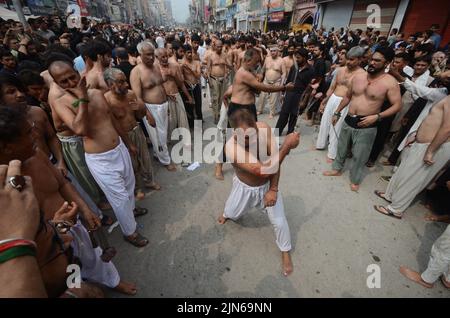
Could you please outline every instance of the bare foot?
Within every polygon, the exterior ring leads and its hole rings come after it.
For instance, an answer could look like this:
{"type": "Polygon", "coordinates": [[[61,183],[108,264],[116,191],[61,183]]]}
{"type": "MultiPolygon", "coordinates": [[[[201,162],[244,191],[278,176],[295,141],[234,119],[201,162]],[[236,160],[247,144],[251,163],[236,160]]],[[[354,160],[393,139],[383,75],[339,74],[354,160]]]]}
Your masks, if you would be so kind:
{"type": "Polygon", "coordinates": [[[171,164],[165,166],[167,170],[172,172],[177,170],[176,166],[175,165],[171,163],[171,164]]]}
{"type": "Polygon", "coordinates": [[[427,288],[431,288],[434,286],[422,280],[420,273],[419,273],[404,266],[400,266],[399,270],[402,275],[403,275],[410,280],[415,282],[427,288]]]}
{"type": "Polygon", "coordinates": [[[332,171],[327,171],[323,172],[323,175],[326,176],[340,176],[343,174],[339,171],[335,170],[330,170],[332,171]]]}
{"type": "Polygon", "coordinates": [[[439,222],[450,223],[450,215],[436,215],[432,213],[427,213],[425,217],[426,222],[427,221],[434,222],[439,222]]]}
{"type": "Polygon", "coordinates": [[[216,165],[215,170],[215,178],[222,181],[224,180],[223,170],[222,169],[222,165],[216,165]]]}
{"type": "Polygon", "coordinates": [[[113,289],[116,291],[126,295],[136,295],[137,291],[136,285],[132,283],[125,282],[121,280],[117,286],[113,289]]]}
{"type": "Polygon", "coordinates": [[[351,184],[350,187],[351,187],[351,191],[358,192],[359,188],[359,185],[353,184],[351,184]]]}
{"type": "Polygon", "coordinates": [[[137,194],[135,196],[136,201],[140,201],[144,199],[146,195],[145,193],[140,190],[138,190],[137,194]]]}
{"type": "Polygon", "coordinates": [[[218,219],[218,223],[222,225],[226,223],[228,219],[223,216],[223,214],[221,214],[218,219]]]}
{"type": "Polygon", "coordinates": [[[326,161],[328,164],[332,164],[334,160],[335,159],[332,159],[327,156],[326,161]]]}
{"type": "Polygon", "coordinates": [[[158,183],[154,182],[150,183],[146,183],[145,186],[147,188],[158,191],[159,189],[160,191],[161,187],[158,183]]]}
{"type": "Polygon", "coordinates": [[[283,275],[286,277],[290,275],[293,271],[293,265],[291,259],[290,253],[288,252],[282,252],[282,259],[283,275]]]}

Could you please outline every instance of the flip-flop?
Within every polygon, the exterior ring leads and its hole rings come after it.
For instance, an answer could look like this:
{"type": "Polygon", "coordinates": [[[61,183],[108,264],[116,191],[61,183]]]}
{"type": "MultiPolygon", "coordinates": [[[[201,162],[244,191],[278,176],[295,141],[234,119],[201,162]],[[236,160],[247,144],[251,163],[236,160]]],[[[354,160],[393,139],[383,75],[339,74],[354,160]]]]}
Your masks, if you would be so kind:
{"type": "Polygon", "coordinates": [[[137,233],[136,232],[136,236],[133,238],[131,238],[124,236],[124,240],[137,247],[142,247],[146,246],[149,242],[147,238],[143,237],[141,234],[137,233]]]}
{"type": "Polygon", "coordinates": [[[385,198],[383,195],[383,194],[386,194],[384,193],[378,190],[376,190],[374,191],[375,195],[376,195],[380,198],[384,200],[389,203],[393,203],[385,198]]]}
{"type": "Polygon", "coordinates": [[[142,216],[148,213],[148,209],[140,207],[136,207],[133,212],[134,212],[134,216],[137,217],[142,216]]]}
{"type": "Polygon", "coordinates": [[[374,207],[376,211],[380,213],[381,214],[392,217],[398,219],[402,219],[402,216],[399,216],[394,213],[394,212],[387,208],[383,206],[379,206],[375,205],[374,207]],[[383,208],[385,209],[387,213],[386,213],[380,209],[383,208]]]}

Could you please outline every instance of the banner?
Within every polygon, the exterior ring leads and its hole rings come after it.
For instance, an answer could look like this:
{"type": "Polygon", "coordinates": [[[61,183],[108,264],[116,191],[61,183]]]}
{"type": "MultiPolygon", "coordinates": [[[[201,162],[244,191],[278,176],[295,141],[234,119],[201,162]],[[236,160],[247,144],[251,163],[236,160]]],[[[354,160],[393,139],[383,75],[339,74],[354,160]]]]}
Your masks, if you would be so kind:
{"type": "Polygon", "coordinates": [[[274,12],[269,14],[269,22],[275,23],[282,22],[284,18],[284,11],[280,11],[278,12],[274,12]]]}
{"type": "Polygon", "coordinates": [[[28,6],[32,14],[37,16],[48,15],[52,15],[56,13],[56,9],[54,5],[54,1],[50,0],[28,0],[28,6]]]}
{"type": "MultiPolygon", "coordinates": [[[[269,12],[275,12],[284,11],[284,0],[270,0],[270,7],[269,12]]],[[[269,2],[268,0],[264,0],[264,10],[268,10],[267,9],[269,2]]]]}

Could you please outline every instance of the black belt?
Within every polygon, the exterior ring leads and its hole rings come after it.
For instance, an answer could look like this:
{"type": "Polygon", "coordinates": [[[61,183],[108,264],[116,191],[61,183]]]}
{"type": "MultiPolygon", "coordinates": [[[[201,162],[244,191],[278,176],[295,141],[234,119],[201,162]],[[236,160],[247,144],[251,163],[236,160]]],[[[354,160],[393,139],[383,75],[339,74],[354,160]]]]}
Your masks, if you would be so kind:
{"type": "Polygon", "coordinates": [[[358,124],[363,118],[368,116],[369,115],[364,116],[358,115],[352,115],[348,114],[345,118],[345,122],[351,127],[355,129],[360,129],[373,128],[377,127],[377,123],[371,125],[366,127],[362,127],[358,126],[358,124]]]}

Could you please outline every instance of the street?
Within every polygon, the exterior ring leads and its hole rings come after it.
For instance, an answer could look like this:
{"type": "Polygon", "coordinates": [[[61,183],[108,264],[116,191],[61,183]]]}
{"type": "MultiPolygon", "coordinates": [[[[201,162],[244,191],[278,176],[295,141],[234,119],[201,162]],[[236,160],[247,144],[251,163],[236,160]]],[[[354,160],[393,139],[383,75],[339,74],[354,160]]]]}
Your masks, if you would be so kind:
{"type": "MultiPolygon", "coordinates": [[[[223,225],[217,224],[217,218],[223,208],[231,187],[233,172],[231,165],[225,165],[225,182],[214,179],[214,165],[201,164],[199,168],[191,172],[178,165],[178,172],[168,172],[157,163],[157,179],[163,190],[151,194],[137,205],[149,208],[149,214],[138,219],[138,230],[150,240],[150,244],[142,249],[132,247],[122,239],[120,229],[116,228],[109,237],[119,252],[114,261],[123,279],[138,284],[138,297],[403,297],[449,297],[450,293],[438,281],[433,289],[426,289],[407,280],[397,271],[401,264],[421,271],[426,268],[432,244],[445,229],[445,225],[426,222],[423,218],[426,210],[417,199],[402,221],[376,213],[372,205],[385,203],[373,194],[374,190],[385,190],[387,184],[379,176],[392,174],[389,168],[378,165],[369,171],[362,184],[358,194],[349,190],[348,168],[341,177],[323,177],[322,172],[330,167],[326,162],[326,152],[312,151],[319,127],[308,127],[300,120],[301,145],[283,162],[280,188],[292,237],[294,273],[286,279],[281,273],[281,257],[276,245],[273,229],[266,215],[254,210],[236,223],[230,221],[223,225]],[[366,282],[371,273],[366,270],[371,263],[380,267],[380,288],[368,288],[366,282]]],[[[205,126],[212,126],[211,110],[204,101],[205,126]]],[[[265,114],[259,117],[274,127],[277,119],[269,120],[265,114]]],[[[110,297],[120,297],[115,293],[109,292],[110,297]]]]}

